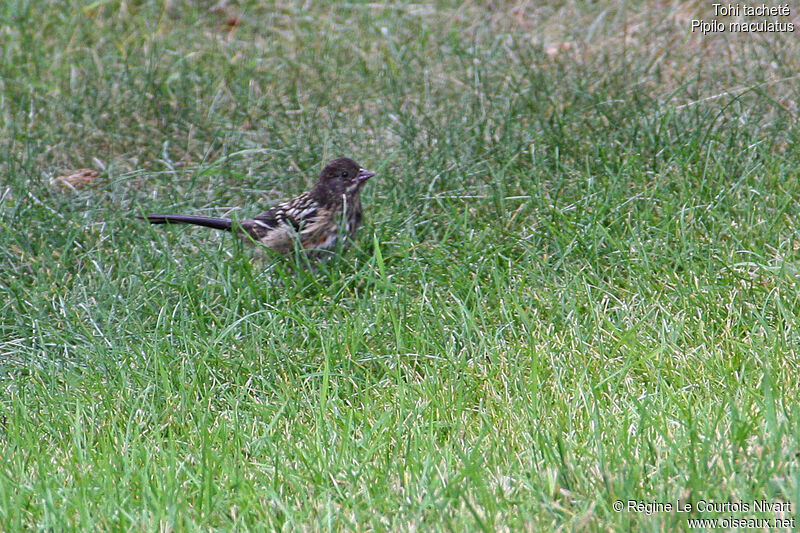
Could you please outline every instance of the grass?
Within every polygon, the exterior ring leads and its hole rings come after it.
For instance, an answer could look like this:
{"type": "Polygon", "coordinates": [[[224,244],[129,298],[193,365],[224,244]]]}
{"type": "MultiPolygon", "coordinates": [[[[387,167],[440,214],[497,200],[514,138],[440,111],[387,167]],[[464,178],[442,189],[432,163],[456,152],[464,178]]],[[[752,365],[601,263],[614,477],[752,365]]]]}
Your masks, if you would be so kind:
{"type": "Polygon", "coordinates": [[[613,502],[789,502],[789,512],[697,511],[690,518],[794,518],[800,497],[797,351],[800,344],[798,114],[798,45],[792,34],[691,34],[689,19],[711,17],[709,4],[689,2],[556,3],[320,4],[236,2],[215,10],[212,2],[102,1],[92,3],[13,0],[0,9],[0,383],[0,530],[80,530],[689,530],[688,516],[675,512],[614,511],[613,502]],[[252,215],[307,188],[326,159],[347,154],[380,173],[365,189],[366,221],[356,244],[320,271],[304,276],[259,260],[229,236],[197,229],[146,227],[132,216],[144,212],[252,215]],[[91,185],[70,188],[52,179],[88,166],[101,174],[91,185]]]}

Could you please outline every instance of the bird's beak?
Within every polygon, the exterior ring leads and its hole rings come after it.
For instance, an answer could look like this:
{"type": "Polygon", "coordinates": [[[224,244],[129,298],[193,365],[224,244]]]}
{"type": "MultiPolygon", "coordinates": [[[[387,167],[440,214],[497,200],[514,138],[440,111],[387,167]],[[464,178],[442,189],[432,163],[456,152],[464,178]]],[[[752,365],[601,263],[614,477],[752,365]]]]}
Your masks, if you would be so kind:
{"type": "Polygon", "coordinates": [[[373,172],[363,168],[361,168],[357,176],[357,179],[359,183],[365,182],[365,181],[374,176],[375,176],[375,172],[373,172]]]}

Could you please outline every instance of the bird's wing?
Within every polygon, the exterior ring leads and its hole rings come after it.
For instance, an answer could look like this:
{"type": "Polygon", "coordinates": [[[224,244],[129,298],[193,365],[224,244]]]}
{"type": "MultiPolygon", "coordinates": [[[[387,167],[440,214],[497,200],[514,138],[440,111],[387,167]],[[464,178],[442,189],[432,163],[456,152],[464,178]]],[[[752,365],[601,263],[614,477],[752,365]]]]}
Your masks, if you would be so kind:
{"type": "Polygon", "coordinates": [[[280,204],[258,215],[252,219],[241,222],[242,228],[253,238],[265,246],[273,249],[281,253],[286,253],[294,249],[294,241],[298,239],[303,240],[305,229],[313,225],[319,213],[318,203],[307,193],[280,204]]]}

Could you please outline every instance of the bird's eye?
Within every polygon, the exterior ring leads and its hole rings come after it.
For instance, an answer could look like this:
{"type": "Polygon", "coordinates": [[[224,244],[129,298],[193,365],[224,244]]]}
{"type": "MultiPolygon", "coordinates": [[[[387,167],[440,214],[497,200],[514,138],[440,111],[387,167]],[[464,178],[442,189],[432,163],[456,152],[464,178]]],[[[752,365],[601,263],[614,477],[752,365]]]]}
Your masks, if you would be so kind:
{"type": "Polygon", "coordinates": [[[341,175],[344,178],[348,178],[349,175],[347,171],[343,171],[341,175]]]}

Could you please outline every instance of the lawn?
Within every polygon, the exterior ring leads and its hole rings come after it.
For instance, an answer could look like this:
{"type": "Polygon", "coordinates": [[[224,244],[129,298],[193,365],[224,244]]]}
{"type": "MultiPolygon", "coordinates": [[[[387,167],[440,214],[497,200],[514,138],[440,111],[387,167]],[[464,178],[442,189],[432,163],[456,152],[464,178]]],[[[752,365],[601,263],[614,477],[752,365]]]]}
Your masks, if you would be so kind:
{"type": "MultiPolygon", "coordinates": [[[[352,530],[429,531],[654,531],[695,529],[688,519],[766,520],[770,529],[790,528],[800,504],[800,225],[800,128],[800,47],[795,33],[692,33],[692,19],[714,20],[711,1],[352,3],[158,0],[9,0],[0,7],[0,457],[0,531],[169,531],[352,530]],[[248,217],[307,189],[327,160],[344,155],[379,173],[364,188],[365,220],[355,243],[331,261],[308,273],[264,259],[228,234],[190,227],[151,227],[134,217],[152,212],[248,217]],[[85,183],[68,177],[88,168],[85,183]]],[[[800,28],[797,10],[779,19],[800,28]]]]}

